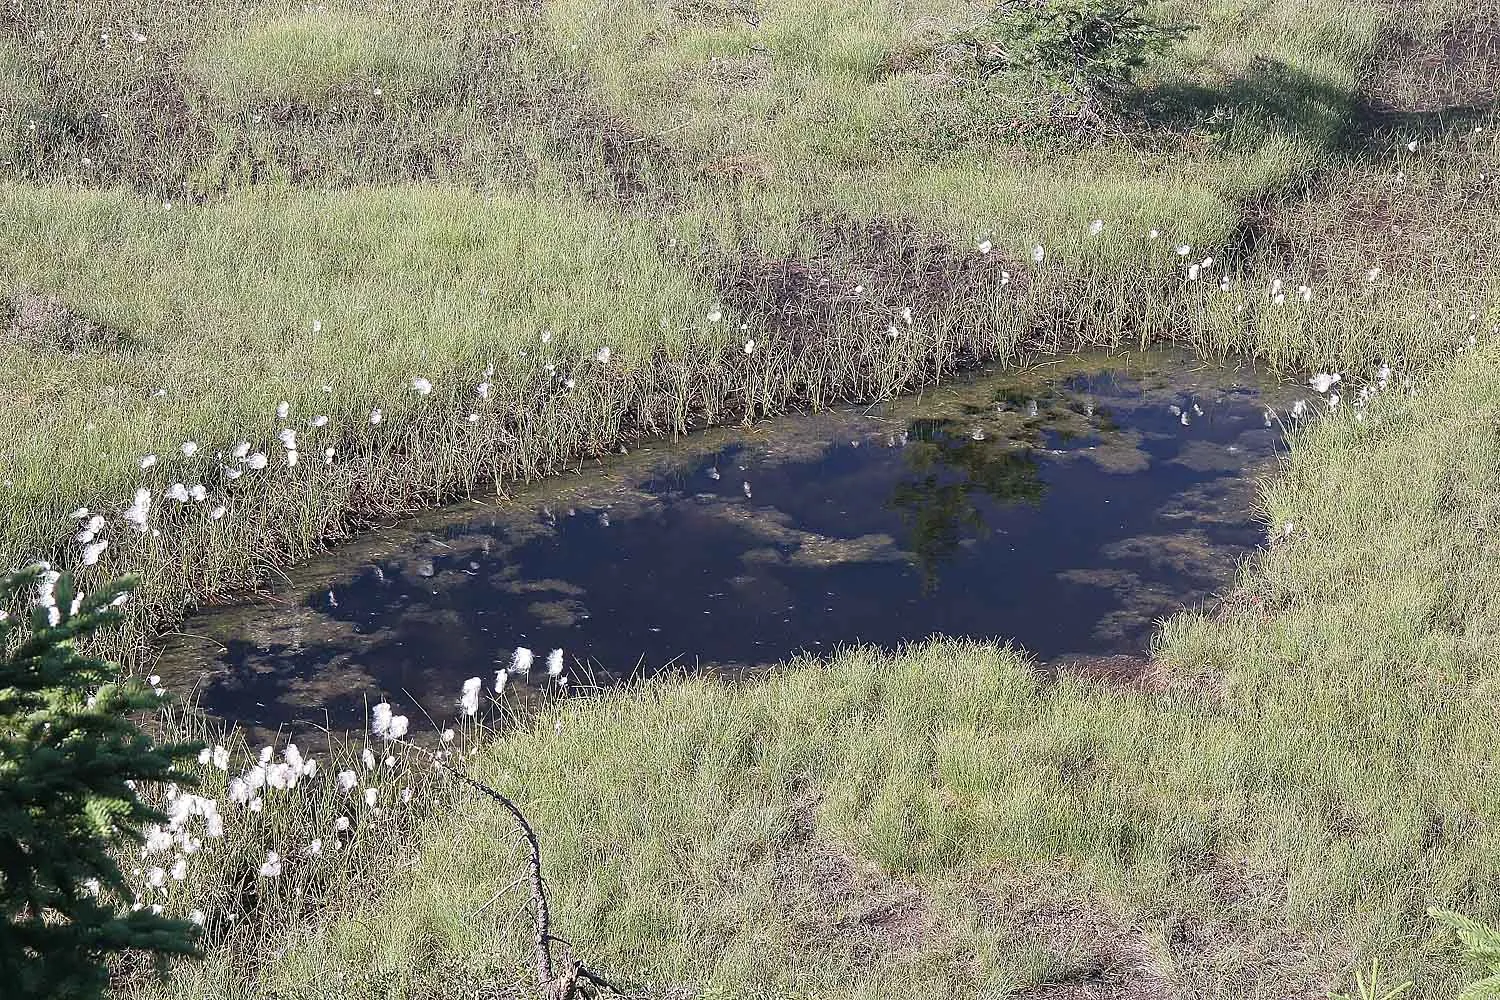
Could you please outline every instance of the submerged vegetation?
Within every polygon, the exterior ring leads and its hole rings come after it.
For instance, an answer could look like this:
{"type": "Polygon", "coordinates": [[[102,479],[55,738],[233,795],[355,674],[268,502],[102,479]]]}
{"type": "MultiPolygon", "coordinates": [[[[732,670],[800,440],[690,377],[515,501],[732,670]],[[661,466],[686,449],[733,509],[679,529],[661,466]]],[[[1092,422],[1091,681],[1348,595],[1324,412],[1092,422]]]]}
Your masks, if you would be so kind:
{"type": "MultiPolygon", "coordinates": [[[[1496,603],[1492,573],[1500,395],[1494,387],[1497,21],[1471,5],[1240,0],[1017,4],[549,0],[509,3],[126,2],[13,5],[0,38],[0,563],[52,562],[95,591],[126,571],[143,581],[111,649],[144,667],[155,631],[372,521],[550,472],[643,435],[911,389],[981,361],[1014,362],[1041,352],[1176,342],[1206,357],[1245,356],[1315,384],[1325,401],[1264,498],[1270,540],[1221,604],[1166,620],[1148,669],[1115,685],[1066,674],[1047,682],[1016,648],[938,640],[891,654],[859,648],[736,688],[701,679],[558,703],[501,739],[466,720],[446,748],[523,806],[541,831],[558,920],[582,956],[657,995],[1087,995],[1323,997],[1378,959],[1423,998],[1448,997],[1470,971],[1427,907],[1496,920],[1496,603]],[[1119,31],[1080,49],[1047,10],[1111,19],[1119,31]],[[1059,92],[1060,43],[1077,57],[1059,92]]],[[[200,850],[159,835],[128,873],[141,898],[180,916],[201,909],[208,956],[160,986],[121,964],[119,991],[180,996],[419,996],[433,984],[497,995],[526,982],[513,833],[393,738],[388,718],[372,746],[333,744],[321,766],[292,746],[251,750],[230,733],[207,740],[200,795],[225,805],[224,837],[200,850]]]]}

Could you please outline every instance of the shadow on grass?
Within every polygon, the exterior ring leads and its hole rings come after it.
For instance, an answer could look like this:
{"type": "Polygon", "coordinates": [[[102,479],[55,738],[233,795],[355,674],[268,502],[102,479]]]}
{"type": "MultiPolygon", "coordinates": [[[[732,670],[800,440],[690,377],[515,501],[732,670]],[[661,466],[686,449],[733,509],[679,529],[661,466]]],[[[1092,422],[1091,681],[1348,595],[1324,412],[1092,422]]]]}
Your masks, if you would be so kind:
{"type": "Polygon", "coordinates": [[[1423,103],[1421,107],[1407,106],[1365,92],[1351,95],[1278,60],[1255,58],[1243,74],[1218,87],[1186,82],[1142,90],[1126,99],[1124,111],[1138,122],[1158,131],[1194,133],[1215,132],[1232,147],[1247,146],[1271,136],[1299,136],[1326,148],[1331,155],[1365,160],[1385,152],[1392,134],[1417,138],[1441,135],[1456,128],[1470,127],[1494,114],[1495,102],[1481,99],[1451,103],[1423,103]]]}

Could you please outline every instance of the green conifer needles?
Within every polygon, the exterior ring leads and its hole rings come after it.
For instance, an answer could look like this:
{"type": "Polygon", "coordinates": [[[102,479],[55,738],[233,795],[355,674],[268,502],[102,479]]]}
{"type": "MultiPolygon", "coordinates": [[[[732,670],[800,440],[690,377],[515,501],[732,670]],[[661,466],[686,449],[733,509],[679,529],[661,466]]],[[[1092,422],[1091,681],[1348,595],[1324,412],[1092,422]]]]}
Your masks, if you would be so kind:
{"type": "Polygon", "coordinates": [[[87,656],[76,643],[99,628],[114,624],[134,582],[127,579],[88,596],[76,594],[71,578],[42,565],[0,579],[0,609],[30,603],[30,628],[19,634],[14,618],[0,619],[0,981],[8,998],[99,997],[107,985],[106,955],[127,950],[151,952],[163,963],[167,955],[195,953],[199,928],[189,921],[166,918],[147,900],[135,900],[116,861],[119,847],[140,839],[143,826],[167,818],[138,797],[135,782],[194,783],[175,766],[199,748],[186,745],[157,745],[138,725],[139,712],[158,709],[162,697],[137,681],[120,678],[117,665],[87,656]]]}

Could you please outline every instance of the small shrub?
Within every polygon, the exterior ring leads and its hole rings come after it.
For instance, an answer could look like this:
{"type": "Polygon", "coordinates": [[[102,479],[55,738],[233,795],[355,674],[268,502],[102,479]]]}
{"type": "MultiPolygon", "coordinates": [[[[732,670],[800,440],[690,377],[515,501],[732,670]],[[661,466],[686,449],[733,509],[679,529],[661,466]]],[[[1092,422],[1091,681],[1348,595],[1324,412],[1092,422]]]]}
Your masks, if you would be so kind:
{"type": "Polygon", "coordinates": [[[1166,50],[1185,34],[1186,28],[1163,26],[1150,17],[1142,0],[1008,0],[989,12],[981,23],[960,34],[958,40],[968,51],[978,75],[1015,74],[1027,75],[1046,87],[1091,95],[1118,93],[1132,82],[1135,71],[1166,50]]]}
{"type": "MultiPolygon", "coordinates": [[[[188,745],[157,746],[138,726],[131,715],[160,704],[160,698],[139,683],[119,680],[117,665],[81,655],[74,641],[119,620],[116,601],[130,590],[127,581],[77,601],[70,578],[42,566],[0,580],[0,609],[34,586],[37,594],[30,632],[0,658],[0,978],[5,996],[24,998],[99,998],[108,984],[105,956],[128,950],[144,950],[164,961],[169,954],[194,954],[198,929],[189,921],[167,919],[148,906],[127,907],[131,895],[115,857],[118,847],[141,839],[142,826],[168,818],[142,802],[134,788],[135,781],[192,782],[174,766],[198,750],[188,745]]],[[[0,651],[12,640],[12,622],[0,619],[0,651]]]]}
{"type": "Polygon", "coordinates": [[[119,332],[89,319],[69,307],[54,296],[45,296],[23,289],[13,294],[8,301],[0,298],[0,336],[29,349],[74,352],[104,350],[121,347],[126,339],[119,332]]]}

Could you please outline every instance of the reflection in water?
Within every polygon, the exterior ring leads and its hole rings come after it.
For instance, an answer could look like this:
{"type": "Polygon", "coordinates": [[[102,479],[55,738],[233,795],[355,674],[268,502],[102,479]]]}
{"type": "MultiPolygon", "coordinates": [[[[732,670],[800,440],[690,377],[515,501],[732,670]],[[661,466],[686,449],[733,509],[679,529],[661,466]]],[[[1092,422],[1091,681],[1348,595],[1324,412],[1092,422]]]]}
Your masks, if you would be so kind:
{"type": "MultiPolygon", "coordinates": [[[[779,421],[644,447],[582,473],[524,490],[511,501],[459,507],[383,529],[294,572],[291,586],[239,606],[201,614],[186,628],[166,646],[161,672],[183,687],[201,680],[204,706],[245,723],[268,725],[301,721],[358,727],[367,701],[388,696],[410,715],[422,704],[445,716],[465,677],[494,676],[520,644],[538,653],[563,648],[568,679],[608,682],[672,667],[734,670],[858,640],[890,646],[932,634],[1010,638],[1040,657],[1141,651],[1156,619],[1229,583],[1237,558],[1260,540],[1249,474],[1271,456],[1280,438],[1262,419],[1263,407],[1285,402],[1233,372],[1194,370],[1155,356],[1151,368],[1083,359],[1045,369],[1049,376],[983,378],[884,406],[779,421]]],[[[552,684],[541,667],[512,688],[552,684]]]]}
{"type": "Polygon", "coordinates": [[[997,504],[1039,503],[1045,491],[1038,463],[1030,449],[1015,449],[1005,439],[996,440],[980,432],[961,431],[957,420],[920,418],[908,422],[905,452],[907,472],[895,486],[890,502],[905,528],[908,547],[922,577],[924,593],[935,590],[940,566],[954,556],[965,538],[987,538],[987,519],[978,502],[982,496],[997,504]]]}

